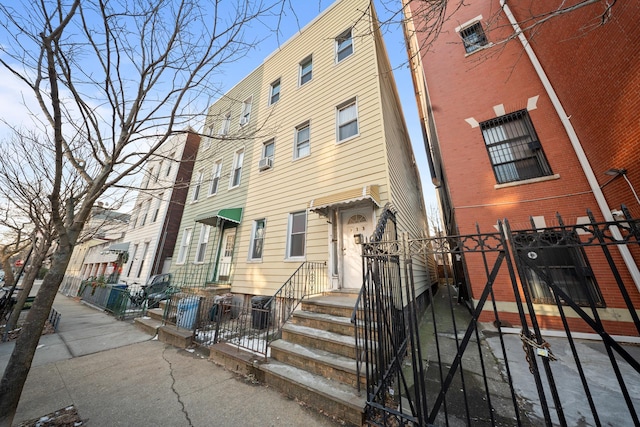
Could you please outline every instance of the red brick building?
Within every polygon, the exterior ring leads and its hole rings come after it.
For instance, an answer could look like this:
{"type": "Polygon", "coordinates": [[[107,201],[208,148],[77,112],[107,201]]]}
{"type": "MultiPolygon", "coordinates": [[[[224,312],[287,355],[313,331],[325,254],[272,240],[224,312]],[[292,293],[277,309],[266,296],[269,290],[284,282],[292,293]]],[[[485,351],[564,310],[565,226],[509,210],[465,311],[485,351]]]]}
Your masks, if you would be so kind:
{"type": "MultiPolygon", "coordinates": [[[[543,228],[555,226],[558,212],[567,224],[585,222],[586,210],[590,208],[598,221],[611,221],[624,204],[634,217],[640,217],[640,201],[636,192],[640,187],[640,34],[637,30],[640,13],[640,2],[617,2],[609,9],[605,1],[554,14],[560,7],[569,8],[581,1],[537,0],[513,0],[504,5],[498,0],[475,0],[465,2],[464,8],[450,1],[446,19],[437,38],[430,37],[424,2],[405,0],[407,19],[406,33],[432,178],[440,199],[444,223],[449,235],[475,233],[477,222],[482,230],[490,231],[499,219],[508,218],[512,229],[543,228]]],[[[618,322],[628,322],[617,309],[624,306],[611,273],[600,271],[599,266],[606,262],[601,255],[588,260],[594,275],[590,291],[601,307],[604,322],[613,322],[617,333],[638,333],[618,322]]],[[[612,254],[636,307],[640,307],[639,247],[620,246],[612,254]]],[[[474,279],[474,275],[486,277],[481,262],[467,259],[470,297],[476,300],[485,283],[474,279]]],[[[538,294],[536,309],[543,313],[543,327],[556,328],[560,322],[538,294]]],[[[504,300],[499,310],[513,314],[511,291],[496,284],[496,298],[504,300]]]]}

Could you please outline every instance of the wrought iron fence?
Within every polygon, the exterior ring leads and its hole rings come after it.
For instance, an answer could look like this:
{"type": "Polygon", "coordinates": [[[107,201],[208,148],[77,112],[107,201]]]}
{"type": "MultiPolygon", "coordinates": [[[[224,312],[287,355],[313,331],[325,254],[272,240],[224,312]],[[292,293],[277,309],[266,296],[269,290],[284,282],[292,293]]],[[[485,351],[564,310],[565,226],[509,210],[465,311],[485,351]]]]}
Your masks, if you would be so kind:
{"type": "Polygon", "coordinates": [[[165,309],[164,318],[167,323],[175,324],[177,327],[193,331],[196,342],[206,346],[221,342],[225,342],[266,357],[268,356],[268,344],[279,337],[283,325],[304,298],[326,291],[328,286],[325,262],[304,262],[273,296],[262,296],[246,297],[229,294],[207,296],[193,292],[180,292],[172,296],[165,309]]]}
{"type": "Polygon", "coordinates": [[[233,280],[234,267],[232,263],[219,263],[187,264],[181,266],[172,272],[172,284],[177,287],[184,288],[202,288],[214,284],[219,285],[230,284],[233,280]]]}
{"type": "Polygon", "coordinates": [[[627,215],[622,221],[598,222],[589,211],[590,223],[566,225],[559,215],[554,225],[543,229],[511,230],[508,221],[499,221],[499,232],[484,233],[478,228],[475,234],[444,237],[371,242],[365,245],[365,279],[370,285],[361,296],[362,315],[357,315],[366,336],[360,339],[367,367],[367,422],[372,425],[604,425],[640,425],[637,410],[640,406],[640,362],[637,349],[623,342],[640,340],[640,324],[637,313],[640,296],[628,273],[618,268],[622,258],[613,249],[623,245],[639,256],[640,238],[640,221],[627,215]],[[414,253],[437,255],[445,263],[440,287],[434,292],[427,286],[429,307],[416,329],[408,303],[401,316],[392,301],[400,301],[388,287],[398,272],[398,262],[406,273],[406,302],[414,299],[409,289],[414,288],[411,259],[414,253]],[[455,260],[462,261],[465,282],[451,276],[455,260]],[[473,299],[464,304],[458,300],[466,287],[473,299]],[[404,330],[393,329],[394,322],[404,316],[404,330]],[[374,307],[385,314],[369,313],[369,307],[374,307]],[[553,325],[553,331],[543,329],[544,324],[553,325]]]}

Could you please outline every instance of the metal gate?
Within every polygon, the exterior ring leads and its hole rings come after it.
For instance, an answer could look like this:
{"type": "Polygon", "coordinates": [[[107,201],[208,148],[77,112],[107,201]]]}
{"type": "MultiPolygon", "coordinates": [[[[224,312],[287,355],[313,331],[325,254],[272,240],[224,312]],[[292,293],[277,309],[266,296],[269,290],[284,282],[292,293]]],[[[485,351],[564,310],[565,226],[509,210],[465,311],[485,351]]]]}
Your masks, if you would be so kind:
{"type": "Polygon", "coordinates": [[[597,222],[589,211],[590,223],[566,225],[559,215],[553,227],[511,230],[508,221],[499,221],[495,232],[423,239],[398,238],[395,234],[395,217],[391,211],[383,214],[372,241],[363,245],[364,284],[354,315],[362,370],[366,370],[367,422],[371,425],[457,426],[462,425],[561,425],[640,425],[637,410],[640,406],[640,324],[636,307],[640,307],[640,295],[623,264],[617,247],[625,246],[637,260],[640,253],[640,222],[623,209],[626,218],[615,222],[597,222]],[[414,265],[417,259],[436,258],[445,273],[436,286],[415,282],[414,265]],[[419,312],[420,301],[427,301],[426,311],[419,312]],[[473,295],[472,301],[461,300],[463,295],[473,295]]]}

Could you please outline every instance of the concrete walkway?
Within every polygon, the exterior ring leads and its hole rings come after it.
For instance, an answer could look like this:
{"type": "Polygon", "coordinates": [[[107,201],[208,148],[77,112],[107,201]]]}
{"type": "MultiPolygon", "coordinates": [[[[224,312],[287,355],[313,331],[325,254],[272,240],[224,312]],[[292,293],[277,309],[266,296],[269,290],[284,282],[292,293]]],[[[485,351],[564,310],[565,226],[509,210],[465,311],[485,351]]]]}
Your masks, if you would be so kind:
{"type": "MultiPolygon", "coordinates": [[[[96,426],[328,426],[335,425],[331,420],[288,399],[275,390],[254,383],[214,364],[198,353],[178,349],[161,343],[135,328],[132,323],[119,321],[100,311],[59,294],[53,305],[62,315],[57,334],[42,336],[27,382],[24,388],[14,423],[38,417],[74,404],[81,417],[91,425],[96,426]]],[[[0,344],[0,368],[4,369],[15,344],[11,342],[0,344]]]]}

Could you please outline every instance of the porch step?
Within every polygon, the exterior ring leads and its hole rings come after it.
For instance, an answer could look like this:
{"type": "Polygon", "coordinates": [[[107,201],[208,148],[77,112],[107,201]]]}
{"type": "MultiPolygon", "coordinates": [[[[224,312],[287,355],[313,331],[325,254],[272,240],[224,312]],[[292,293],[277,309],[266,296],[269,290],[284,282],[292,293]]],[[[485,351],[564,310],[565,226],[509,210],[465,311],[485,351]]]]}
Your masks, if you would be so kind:
{"type": "Polygon", "coordinates": [[[134,318],[134,324],[140,329],[150,335],[154,336],[158,334],[158,329],[162,324],[161,320],[154,319],[149,317],[134,318]]]}
{"type": "Polygon", "coordinates": [[[302,310],[342,317],[351,318],[357,297],[352,294],[335,293],[331,293],[326,295],[307,299],[302,301],[302,310]]]}
{"type": "Polygon", "coordinates": [[[282,339],[303,346],[314,349],[319,349],[354,359],[356,358],[356,350],[354,337],[304,326],[297,325],[292,323],[286,323],[282,329],[282,339]]]}
{"type": "Polygon", "coordinates": [[[147,317],[149,317],[155,320],[163,321],[164,310],[164,306],[163,308],[160,308],[148,309],[146,313],[147,317]]]}
{"type": "Polygon", "coordinates": [[[273,360],[259,367],[265,374],[265,382],[269,385],[278,389],[290,397],[298,399],[314,408],[334,416],[353,426],[362,426],[365,403],[364,392],[361,397],[354,388],[334,380],[331,380],[296,367],[273,360]]]}
{"type": "MultiPolygon", "coordinates": [[[[280,362],[303,369],[311,373],[349,385],[355,388],[358,386],[357,373],[357,363],[353,358],[346,357],[320,349],[313,349],[283,340],[276,340],[270,344],[272,358],[280,362]]],[[[361,384],[365,384],[366,379],[364,373],[361,373],[361,384]]]]}
{"type": "Polygon", "coordinates": [[[332,332],[343,335],[353,336],[355,335],[354,326],[351,322],[350,317],[333,316],[328,314],[323,313],[299,310],[294,312],[291,319],[294,324],[298,325],[332,332]]]}

